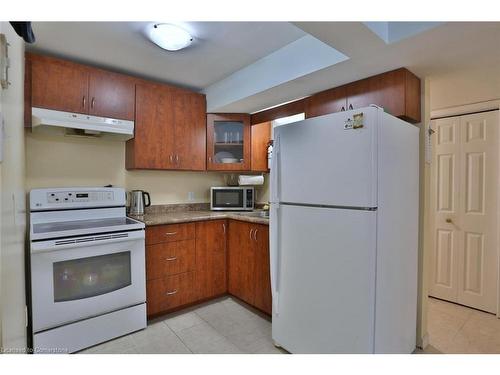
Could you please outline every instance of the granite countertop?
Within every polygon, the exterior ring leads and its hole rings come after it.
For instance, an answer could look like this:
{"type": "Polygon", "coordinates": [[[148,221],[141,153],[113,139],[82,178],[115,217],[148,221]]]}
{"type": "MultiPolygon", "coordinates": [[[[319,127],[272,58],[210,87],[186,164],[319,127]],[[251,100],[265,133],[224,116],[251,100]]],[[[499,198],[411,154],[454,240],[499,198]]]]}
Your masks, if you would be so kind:
{"type": "Polygon", "coordinates": [[[143,215],[129,215],[129,216],[142,222],[147,226],[192,222],[201,221],[221,219],[231,219],[267,225],[269,224],[269,218],[260,216],[258,214],[264,210],[258,209],[248,212],[212,211],[208,209],[199,209],[203,207],[194,207],[198,209],[191,209],[185,205],[182,207],[177,207],[177,209],[173,209],[169,208],[165,209],[153,209],[143,215]]]}

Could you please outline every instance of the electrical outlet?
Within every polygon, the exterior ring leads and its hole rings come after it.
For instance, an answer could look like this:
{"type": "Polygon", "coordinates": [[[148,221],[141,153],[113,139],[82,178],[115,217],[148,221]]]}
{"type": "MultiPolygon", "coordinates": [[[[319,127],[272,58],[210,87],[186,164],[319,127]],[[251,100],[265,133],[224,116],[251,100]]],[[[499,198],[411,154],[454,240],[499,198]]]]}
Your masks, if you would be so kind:
{"type": "Polygon", "coordinates": [[[193,192],[188,192],[188,201],[193,202],[195,199],[195,193],[193,192]]]}

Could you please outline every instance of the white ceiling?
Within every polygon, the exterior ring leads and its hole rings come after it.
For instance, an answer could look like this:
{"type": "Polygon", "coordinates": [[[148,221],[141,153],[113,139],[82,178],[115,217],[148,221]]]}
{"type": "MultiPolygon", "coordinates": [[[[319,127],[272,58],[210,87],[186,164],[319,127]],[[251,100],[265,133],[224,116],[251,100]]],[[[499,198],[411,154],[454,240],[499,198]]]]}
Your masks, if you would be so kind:
{"type": "Polygon", "coordinates": [[[158,80],[200,90],[305,35],[303,31],[288,22],[191,22],[178,24],[188,30],[194,38],[193,44],[186,49],[175,52],[162,50],[147,39],[144,32],[148,22],[33,22],[33,28],[37,43],[27,46],[28,51],[44,52],[78,61],[158,80]]]}
{"type": "Polygon", "coordinates": [[[422,78],[432,78],[443,74],[481,67],[500,66],[500,23],[447,23],[408,38],[390,44],[386,43],[361,22],[334,22],[258,23],[197,22],[184,24],[198,40],[189,49],[172,53],[166,52],[149,43],[141,33],[146,23],[53,23],[35,22],[33,27],[37,38],[37,44],[27,49],[42,51],[62,56],[201,90],[299,38],[307,33],[349,56],[348,60],[288,82],[221,107],[217,111],[240,112],[252,112],[311,94],[332,87],[400,67],[406,67],[422,78]]]}

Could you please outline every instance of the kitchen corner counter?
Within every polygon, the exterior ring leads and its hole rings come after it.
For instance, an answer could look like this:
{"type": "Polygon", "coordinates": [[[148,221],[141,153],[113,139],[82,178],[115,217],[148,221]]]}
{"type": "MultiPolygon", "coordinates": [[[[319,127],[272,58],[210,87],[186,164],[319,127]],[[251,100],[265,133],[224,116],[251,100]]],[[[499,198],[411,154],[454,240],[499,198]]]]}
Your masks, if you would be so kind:
{"type": "Polygon", "coordinates": [[[142,215],[128,215],[131,217],[142,222],[147,226],[161,225],[166,224],[173,224],[191,222],[224,219],[230,219],[268,225],[269,221],[269,217],[256,216],[255,212],[262,212],[262,210],[256,210],[248,212],[227,212],[204,210],[188,211],[160,212],[153,212],[142,215]]]}

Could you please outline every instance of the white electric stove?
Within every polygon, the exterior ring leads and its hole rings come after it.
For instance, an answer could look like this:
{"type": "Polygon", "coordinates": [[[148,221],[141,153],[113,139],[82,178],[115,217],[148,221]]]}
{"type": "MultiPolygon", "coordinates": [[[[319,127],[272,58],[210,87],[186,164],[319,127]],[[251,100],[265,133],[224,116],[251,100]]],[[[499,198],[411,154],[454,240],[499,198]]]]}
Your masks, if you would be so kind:
{"type": "Polygon", "coordinates": [[[146,327],[145,246],[144,224],[126,216],[126,200],[124,188],[95,187],[91,188],[69,188],[35,189],[30,192],[30,247],[31,307],[34,352],[58,353],[63,352],[74,352],[146,327]]]}

